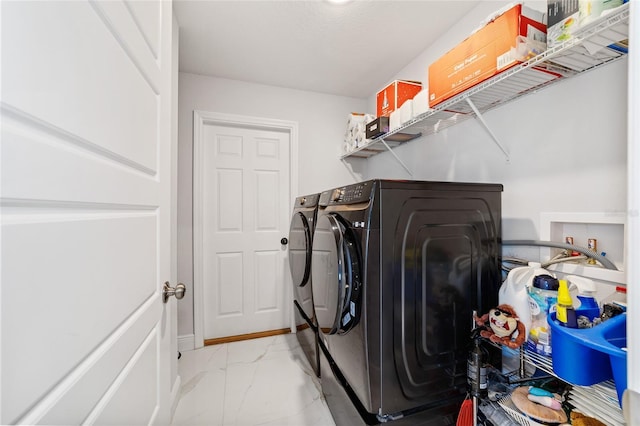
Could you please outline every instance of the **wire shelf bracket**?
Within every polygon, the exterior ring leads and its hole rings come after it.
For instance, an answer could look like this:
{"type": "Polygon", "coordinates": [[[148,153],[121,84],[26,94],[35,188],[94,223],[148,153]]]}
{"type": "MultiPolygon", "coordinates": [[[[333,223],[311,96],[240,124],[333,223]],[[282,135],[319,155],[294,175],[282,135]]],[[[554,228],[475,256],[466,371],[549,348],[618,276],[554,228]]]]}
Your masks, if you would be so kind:
{"type": "Polygon", "coordinates": [[[378,138],[369,141],[353,150],[342,154],[341,159],[352,157],[367,158],[378,154],[409,141],[437,133],[448,127],[458,124],[470,118],[477,117],[496,143],[509,162],[509,154],[491,131],[478,111],[484,112],[526,95],[534,93],[579,74],[590,71],[623,58],[627,57],[627,48],[621,49],[618,44],[629,38],[629,2],[611,11],[608,15],[601,17],[577,31],[572,38],[494,76],[437,105],[378,138]]]}
{"type": "Polygon", "coordinates": [[[505,156],[506,162],[509,163],[510,161],[510,157],[508,152],[500,142],[496,136],[492,131],[488,125],[480,111],[476,107],[470,98],[466,98],[466,101],[473,111],[476,117],[480,122],[481,124],[489,134],[494,142],[503,153],[505,156]]]}
{"type": "Polygon", "coordinates": [[[384,139],[380,139],[380,141],[399,163],[411,177],[413,177],[413,173],[411,171],[407,166],[391,148],[384,139]]]}

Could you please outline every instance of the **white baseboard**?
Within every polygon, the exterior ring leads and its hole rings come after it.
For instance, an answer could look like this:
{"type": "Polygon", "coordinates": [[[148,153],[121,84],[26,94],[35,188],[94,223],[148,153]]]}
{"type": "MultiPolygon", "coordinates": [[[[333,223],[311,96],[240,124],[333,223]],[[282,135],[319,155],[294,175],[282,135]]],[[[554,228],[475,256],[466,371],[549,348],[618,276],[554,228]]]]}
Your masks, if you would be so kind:
{"type": "Polygon", "coordinates": [[[195,348],[195,338],[194,334],[188,334],[190,335],[186,335],[178,336],[178,349],[179,351],[183,351],[194,350],[195,348]]]}

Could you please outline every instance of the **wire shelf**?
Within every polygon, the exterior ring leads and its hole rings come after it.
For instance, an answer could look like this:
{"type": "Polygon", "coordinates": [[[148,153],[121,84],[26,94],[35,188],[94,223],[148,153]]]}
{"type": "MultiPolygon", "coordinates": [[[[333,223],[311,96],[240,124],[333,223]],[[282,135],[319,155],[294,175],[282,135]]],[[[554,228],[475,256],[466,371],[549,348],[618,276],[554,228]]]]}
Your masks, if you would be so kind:
{"type": "MultiPolygon", "coordinates": [[[[619,405],[615,384],[613,380],[609,380],[590,386],[580,386],[571,384],[571,389],[567,396],[569,403],[578,411],[588,416],[596,418],[608,425],[615,426],[624,426],[625,424],[622,411],[619,405]]],[[[514,350],[506,348],[505,351],[511,356],[522,356],[524,361],[547,374],[553,375],[561,380],[566,381],[554,373],[553,368],[552,358],[537,353],[528,349],[521,350],[514,350]]]]}
{"type": "Polygon", "coordinates": [[[458,95],[437,105],[432,109],[412,119],[401,126],[341,156],[343,160],[350,157],[367,158],[387,150],[386,143],[391,149],[410,140],[436,133],[470,118],[476,117],[469,104],[470,99],[481,113],[536,91],[540,90],[565,79],[594,69],[626,56],[626,49],[617,44],[628,39],[629,4],[625,3],[608,14],[587,25],[574,34],[573,38],[470,88],[458,95]],[[402,134],[405,140],[397,142],[388,142],[397,134],[402,134]]]}
{"type": "Polygon", "coordinates": [[[543,424],[539,423],[523,414],[515,405],[512,400],[511,395],[509,395],[498,400],[498,403],[507,414],[518,424],[524,426],[544,426],[543,424]]]}

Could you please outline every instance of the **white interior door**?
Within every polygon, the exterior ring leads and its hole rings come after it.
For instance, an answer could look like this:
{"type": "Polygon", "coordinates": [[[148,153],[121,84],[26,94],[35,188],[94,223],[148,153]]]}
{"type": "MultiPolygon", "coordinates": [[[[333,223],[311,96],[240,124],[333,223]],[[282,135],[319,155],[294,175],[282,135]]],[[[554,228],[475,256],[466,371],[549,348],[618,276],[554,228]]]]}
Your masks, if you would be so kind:
{"type": "Polygon", "coordinates": [[[170,278],[170,190],[172,22],[171,2],[1,2],[2,55],[1,236],[1,359],[0,424],[144,424],[169,422],[172,360],[176,358],[175,337],[170,334],[174,306],[161,302],[162,283],[170,278]]]}
{"type": "Polygon", "coordinates": [[[199,190],[202,216],[201,237],[202,250],[200,267],[203,292],[204,308],[204,339],[210,339],[286,328],[290,327],[291,302],[286,246],[281,245],[281,238],[287,236],[291,202],[290,185],[290,131],[277,128],[229,125],[216,123],[206,123],[200,128],[198,153],[202,166],[193,169],[201,171],[199,190]]]}

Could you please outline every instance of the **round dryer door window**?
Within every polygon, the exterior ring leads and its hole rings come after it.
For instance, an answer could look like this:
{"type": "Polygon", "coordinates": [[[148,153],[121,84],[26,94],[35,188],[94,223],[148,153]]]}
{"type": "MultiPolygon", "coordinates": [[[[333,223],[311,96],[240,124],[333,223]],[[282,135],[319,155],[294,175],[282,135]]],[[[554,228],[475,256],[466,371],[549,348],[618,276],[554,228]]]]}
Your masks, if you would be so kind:
{"type": "Polygon", "coordinates": [[[310,272],[312,241],[311,230],[307,219],[301,212],[297,212],[292,219],[289,235],[289,263],[294,286],[300,287],[306,285],[309,280],[310,272]]]}
{"type": "Polygon", "coordinates": [[[314,303],[320,328],[325,334],[345,334],[358,323],[361,315],[360,298],[362,282],[360,254],[355,236],[345,220],[333,212],[319,217],[316,227],[313,245],[313,257],[312,268],[314,303]]]}

